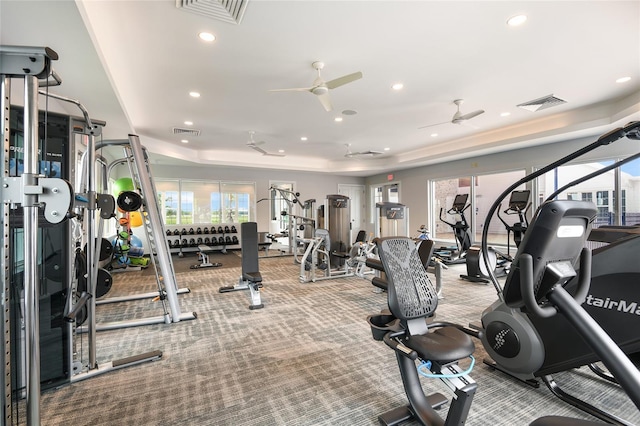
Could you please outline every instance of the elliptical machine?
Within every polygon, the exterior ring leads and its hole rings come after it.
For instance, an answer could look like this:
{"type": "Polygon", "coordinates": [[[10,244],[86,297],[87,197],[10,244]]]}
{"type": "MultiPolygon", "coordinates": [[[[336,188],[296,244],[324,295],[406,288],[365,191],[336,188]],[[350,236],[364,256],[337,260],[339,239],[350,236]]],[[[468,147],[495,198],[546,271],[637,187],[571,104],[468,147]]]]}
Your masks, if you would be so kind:
{"type": "Polygon", "coordinates": [[[457,194],[451,207],[446,213],[457,217],[455,223],[446,221],[443,217],[443,208],[440,209],[439,218],[442,222],[450,226],[454,233],[456,244],[456,248],[454,249],[443,247],[435,250],[434,255],[441,259],[443,263],[448,265],[464,263],[467,250],[471,247],[471,238],[469,232],[469,226],[464,213],[471,205],[468,201],[468,194],[457,194]]]}
{"type": "Polygon", "coordinates": [[[518,215],[518,221],[512,224],[507,223],[500,214],[500,209],[497,210],[497,217],[503,224],[507,231],[507,255],[512,261],[510,250],[510,236],[513,232],[513,240],[517,250],[521,243],[523,237],[529,225],[526,215],[531,206],[530,197],[530,190],[524,190],[520,191],[513,191],[510,196],[508,207],[503,213],[507,215],[518,215]]]}
{"type": "Polygon", "coordinates": [[[489,257],[488,262],[485,262],[480,245],[472,245],[467,251],[466,258],[466,264],[467,274],[460,275],[461,278],[472,282],[489,284],[490,282],[486,268],[487,263],[495,272],[493,273],[500,277],[508,275],[510,264],[513,259],[510,254],[510,237],[512,232],[516,247],[519,247],[523,236],[528,226],[528,221],[526,217],[527,212],[532,205],[529,201],[530,195],[530,190],[524,190],[520,191],[513,191],[510,196],[508,208],[503,213],[507,215],[518,215],[519,221],[511,225],[504,220],[500,215],[500,207],[497,211],[497,215],[507,230],[507,255],[491,247],[488,248],[489,257]]]}
{"type": "MultiPolygon", "coordinates": [[[[483,345],[493,361],[490,365],[537,387],[539,377],[554,394],[563,400],[600,419],[615,424],[630,424],[623,420],[565,392],[553,381],[552,374],[597,362],[601,359],[574,330],[572,325],[562,316],[547,317],[535,315],[524,306],[514,306],[498,282],[492,270],[487,265],[488,275],[498,294],[498,299],[482,313],[482,331],[480,335],[483,345]]],[[[591,266],[591,285],[584,297],[583,307],[606,331],[621,349],[627,354],[640,353],[640,338],[636,332],[640,323],[640,285],[640,265],[636,258],[640,248],[640,234],[633,233],[593,251],[591,266]]],[[[623,128],[616,129],[602,136],[595,142],[525,177],[512,185],[503,192],[489,210],[487,222],[482,235],[482,250],[486,260],[489,249],[487,245],[488,223],[504,198],[517,187],[549,171],[599,147],[625,137],[629,139],[640,140],[640,122],[631,122],[623,128]]],[[[568,188],[612,169],[640,156],[636,154],[574,181],[559,189],[547,198],[551,200],[568,188]]],[[[574,278],[565,287],[570,294],[575,294],[579,285],[574,278]]],[[[506,282],[519,272],[518,266],[514,264],[506,282]]],[[[537,288],[545,283],[537,283],[537,288]]]]}

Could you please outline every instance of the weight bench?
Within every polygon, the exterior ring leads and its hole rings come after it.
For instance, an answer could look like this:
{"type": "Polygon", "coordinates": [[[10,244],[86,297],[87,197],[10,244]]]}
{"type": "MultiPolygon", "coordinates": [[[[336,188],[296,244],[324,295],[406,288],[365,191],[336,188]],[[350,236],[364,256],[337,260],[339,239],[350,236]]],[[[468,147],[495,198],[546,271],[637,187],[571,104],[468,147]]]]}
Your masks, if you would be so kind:
{"type": "Polygon", "coordinates": [[[218,262],[212,264],[210,261],[209,254],[215,250],[210,246],[203,244],[197,246],[199,250],[198,254],[198,258],[202,263],[190,266],[191,269],[195,269],[213,267],[219,267],[223,264],[218,262]]]}
{"type": "Polygon", "coordinates": [[[246,222],[241,224],[241,244],[242,270],[238,284],[232,286],[220,287],[218,292],[222,293],[248,289],[250,291],[251,301],[249,309],[253,310],[263,308],[264,306],[261,301],[260,289],[262,286],[262,277],[259,271],[258,250],[258,240],[257,223],[253,222],[246,222]]]}

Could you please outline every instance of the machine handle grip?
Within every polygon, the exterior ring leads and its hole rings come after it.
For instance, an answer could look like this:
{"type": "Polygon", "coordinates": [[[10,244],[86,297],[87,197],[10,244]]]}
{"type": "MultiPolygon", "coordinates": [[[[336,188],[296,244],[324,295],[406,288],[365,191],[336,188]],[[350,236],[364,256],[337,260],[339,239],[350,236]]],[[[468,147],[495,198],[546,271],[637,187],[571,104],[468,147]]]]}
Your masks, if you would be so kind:
{"type": "Polygon", "coordinates": [[[64,316],[64,320],[68,322],[74,322],[81,309],[84,307],[92,296],[88,292],[83,292],[72,310],[64,316]]]}
{"type": "MultiPolygon", "coordinates": [[[[418,357],[417,353],[413,350],[398,342],[393,337],[398,335],[397,331],[384,334],[383,340],[385,344],[401,354],[415,361],[418,357]]],[[[403,334],[404,332],[400,333],[403,334]]]]}
{"type": "Polygon", "coordinates": [[[536,299],[534,292],[533,263],[533,259],[531,255],[527,253],[522,253],[519,258],[519,259],[521,294],[526,307],[530,311],[535,315],[543,318],[547,318],[551,317],[557,313],[556,308],[552,306],[541,307],[536,299]]]}
{"type": "Polygon", "coordinates": [[[586,247],[582,249],[580,257],[578,282],[574,298],[578,304],[582,304],[586,299],[588,292],[590,288],[591,278],[591,250],[586,247]]]}

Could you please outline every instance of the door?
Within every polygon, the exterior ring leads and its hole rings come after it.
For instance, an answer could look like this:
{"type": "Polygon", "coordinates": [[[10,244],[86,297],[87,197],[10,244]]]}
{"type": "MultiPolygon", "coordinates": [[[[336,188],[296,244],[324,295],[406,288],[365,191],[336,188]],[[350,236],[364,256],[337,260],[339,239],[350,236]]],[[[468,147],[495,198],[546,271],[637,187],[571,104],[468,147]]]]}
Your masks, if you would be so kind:
{"type": "Polygon", "coordinates": [[[359,230],[366,230],[365,217],[365,189],[364,185],[346,184],[338,184],[338,194],[349,197],[350,201],[351,216],[350,237],[350,242],[353,243],[359,230]]]}

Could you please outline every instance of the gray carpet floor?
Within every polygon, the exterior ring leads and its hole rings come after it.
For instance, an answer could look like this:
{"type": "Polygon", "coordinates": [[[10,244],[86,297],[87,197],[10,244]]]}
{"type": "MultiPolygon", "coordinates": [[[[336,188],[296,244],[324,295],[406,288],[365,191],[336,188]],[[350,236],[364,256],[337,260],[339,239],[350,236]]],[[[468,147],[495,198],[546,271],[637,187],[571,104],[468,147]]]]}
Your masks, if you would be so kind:
{"type": "MultiPolygon", "coordinates": [[[[117,370],[42,393],[41,403],[42,425],[376,425],[378,415],[406,402],[394,354],[383,342],[373,341],[366,317],[386,307],[386,293],[378,293],[368,280],[356,277],[336,279],[303,284],[298,281],[299,269],[291,257],[261,258],[260,266],[264,281],[262,292],[263,310],[249,310],[249,292],[218,293],[218,287],[236,284],[240,273],[239,267],[201,269],[177,273],[178,287],[188,287],[192,292],[179,296],[182,312],[197,312],[196,320],[99,332],[97,339],[98,363],[105,365],[114,360],[154,350],[162,351],[163,359],[117,370]]],[[[591,418],[553,397],[545,387],[535,389],[520,383],[478,362],[472,374],[479,385],[466,425],[525,425],[537,417],[552,414],[569,415],[580,418],[591,418]]],[[[445,271],[444,294],[437,311],[437,319],[465,324],[479,321],[482,310],[496,299],[494,287],[464,281],[458,278],[464,269],[463,264],[445,271]]],[[[594,377],[586,368],[556,375],[557,381],[568,390],[639,425],[640,415],[618,387],[594,377]]],[[[162,314],[159,302],[145,300],[98,306],[98,321],[114,321],[162,314]]],[[[155,287],[154,278],[142,272],[116,274],[110,296],[152,291],[155,287]]],[[[427,392],[438,391],[450,396],[448,389],[438,380],[421,379],[427,392]]],[[[485,355],[480,342],[476,341],[476,359],[481,360],[485,355]]],[[[86,337],[78,338],[76,350],[86,349],[86,337]]]]}

